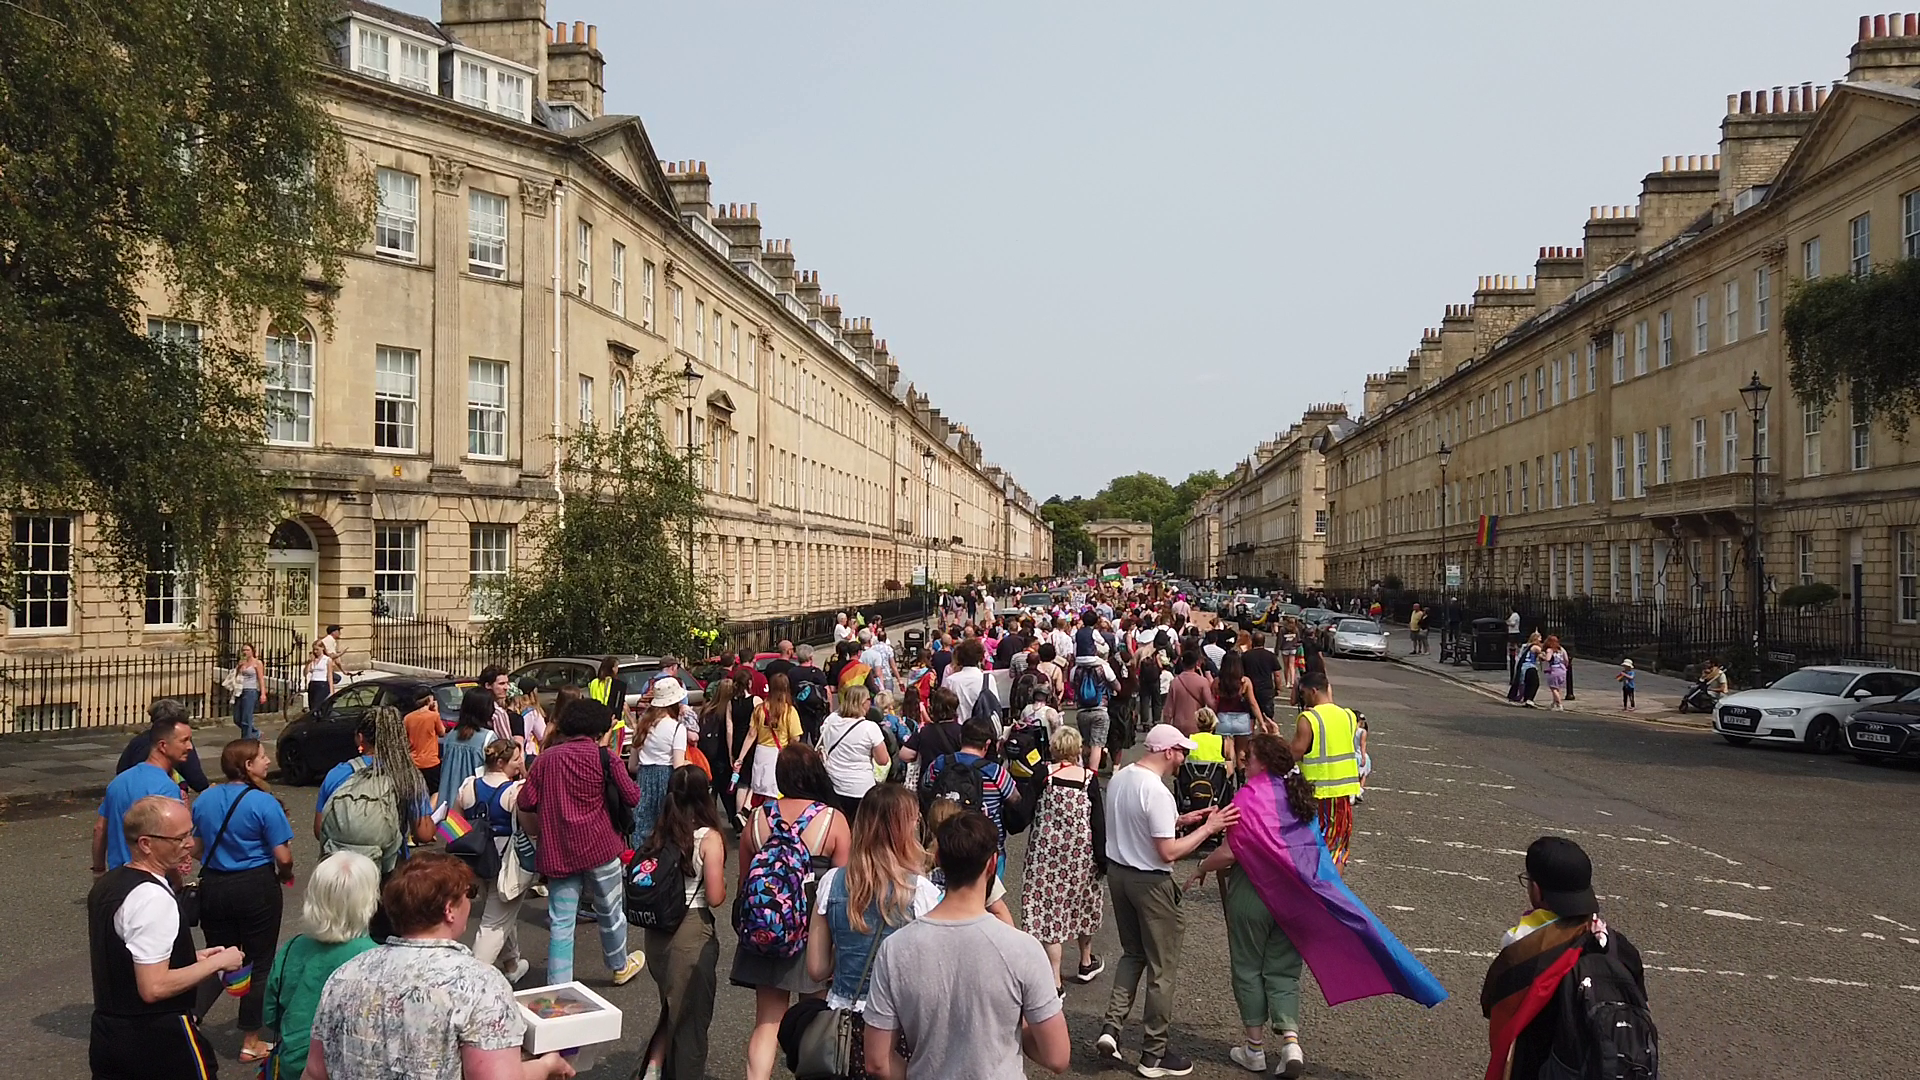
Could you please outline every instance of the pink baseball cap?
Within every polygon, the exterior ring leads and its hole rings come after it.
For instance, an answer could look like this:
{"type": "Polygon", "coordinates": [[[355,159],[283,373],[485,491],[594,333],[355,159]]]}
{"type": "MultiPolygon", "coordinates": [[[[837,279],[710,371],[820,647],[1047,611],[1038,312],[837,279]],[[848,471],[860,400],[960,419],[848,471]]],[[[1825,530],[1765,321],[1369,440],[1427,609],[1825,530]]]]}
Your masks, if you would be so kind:
{"type": "Polygon", "coordinates": [[[1163,752],[1177,747],[1189,751],[1197,750],[1197,744],[1173,725],[1163,723],[1155,726],[1146,734],[1145,743],[1150,752],[1163,752]]]}

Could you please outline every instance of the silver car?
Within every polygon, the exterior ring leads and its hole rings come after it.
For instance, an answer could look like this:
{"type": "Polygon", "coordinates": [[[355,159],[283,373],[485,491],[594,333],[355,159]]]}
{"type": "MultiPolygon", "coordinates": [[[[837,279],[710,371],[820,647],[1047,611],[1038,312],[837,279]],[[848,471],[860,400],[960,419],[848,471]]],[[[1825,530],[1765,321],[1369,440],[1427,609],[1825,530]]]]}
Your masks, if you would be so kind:
{"type": "Polygon", "coordinates": [[[1369,619],[1347,618],[1338,621],[1333,628],[1330,651],[1333,656],[1346,656],[1384,658],[1388,655],[1386,631],[1378,624],[1369,619]]]}

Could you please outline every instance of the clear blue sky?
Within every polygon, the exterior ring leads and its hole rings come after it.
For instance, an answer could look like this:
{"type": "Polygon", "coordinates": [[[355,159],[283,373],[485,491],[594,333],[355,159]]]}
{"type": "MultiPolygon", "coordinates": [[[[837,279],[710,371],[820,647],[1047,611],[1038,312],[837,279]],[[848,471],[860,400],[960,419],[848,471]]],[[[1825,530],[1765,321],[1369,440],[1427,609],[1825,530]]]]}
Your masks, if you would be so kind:
{"type": "MultiPolygon", "coordinates": [[[[758,202],[767,237],[792,237],[796,256],[853,315],[870,316],[912,379],[1037,497],[1094,493],[1109,477],[1145,469],[1177,481],[1198,468],[1227,468],[1317,400],[1346,400],[1357,414],[1363,375],[1399,364],[1448,303],[1467,302],[1479,274],[1528,274],[1540,245],[1577,245],[1590,204],[1630,204],[1663,155],[1715,153],[1727,92],[1843,77],[1860,8],[1816,1],[1747,5],[1625,0],[1605,5],[1509,2],[1330,4],[1259,2],[765,3],[572,0],[548,4],[548,20],[595,22],[607,61],[607,109],[641,115],[662,158],[707,160],[719,202],[758,202]]],[[[438,18],[438,0],[396,0],[399,7],[438,18]]]]}

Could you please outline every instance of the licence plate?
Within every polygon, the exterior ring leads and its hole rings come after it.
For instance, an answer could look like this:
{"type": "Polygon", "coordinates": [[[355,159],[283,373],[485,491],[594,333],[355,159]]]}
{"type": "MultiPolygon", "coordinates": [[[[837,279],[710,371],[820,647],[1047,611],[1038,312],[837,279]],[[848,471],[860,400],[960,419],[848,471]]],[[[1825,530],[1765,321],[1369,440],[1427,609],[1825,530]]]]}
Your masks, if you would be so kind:
{"type": "Polygon", "coordinates": [[[1861,742],[1887,744],[1892,742],[1891,735],[1873,732],[1855,731],[1854,740],[1861,742]]]}
{"type": "Polygon", "coordinates": [[[1727,715],[1723,715],[1721,719],[1722,726],[1731,729],[1750,731],[1756,729],[1757,721],[1752,718],[1727,715]]]}

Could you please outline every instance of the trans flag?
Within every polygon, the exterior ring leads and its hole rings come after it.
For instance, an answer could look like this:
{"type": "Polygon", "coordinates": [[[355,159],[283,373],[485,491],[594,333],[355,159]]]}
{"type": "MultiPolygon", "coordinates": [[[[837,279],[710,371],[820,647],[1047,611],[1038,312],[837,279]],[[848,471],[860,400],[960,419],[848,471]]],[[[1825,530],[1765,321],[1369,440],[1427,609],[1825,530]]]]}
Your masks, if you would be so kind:
{"type": "Polygon", "coordinates": [[[1315,976],[1330,1006],[1378,995],[1397,994],[1432,1008],[1449,996],[1439,982],[1349,890],[1336,870],[1314,819],[1298,820],[1289,808],[1281,778],[1263,773],[1250,778],[1233,799],[1242,816],[1226,837],[1239,865],[1315,976]]]}

